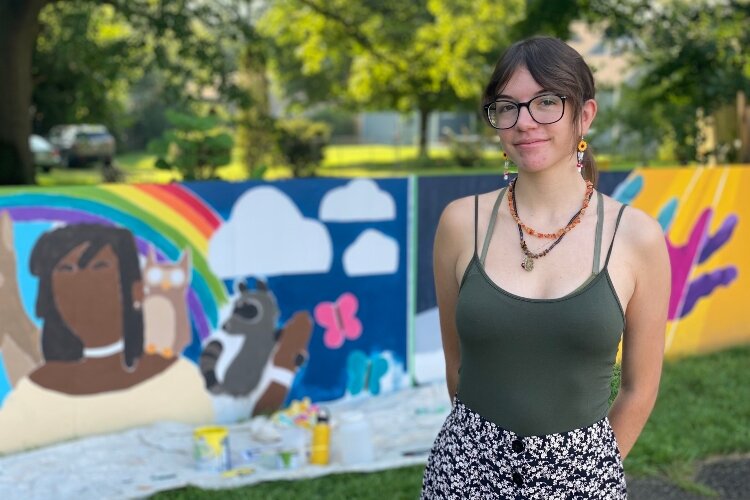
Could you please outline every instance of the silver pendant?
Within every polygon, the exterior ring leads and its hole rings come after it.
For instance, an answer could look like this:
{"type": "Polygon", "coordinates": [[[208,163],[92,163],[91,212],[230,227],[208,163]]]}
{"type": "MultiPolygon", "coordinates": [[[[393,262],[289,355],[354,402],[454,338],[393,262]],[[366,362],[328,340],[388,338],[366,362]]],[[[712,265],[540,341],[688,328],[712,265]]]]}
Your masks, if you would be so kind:
{"type": "Polygon", "coordinates": [[[532,271],[534,266],[534,262],[532,258],[528,256],[524,256],[526,257],[521,265],[522,268],[528,272],[532,271]]]}

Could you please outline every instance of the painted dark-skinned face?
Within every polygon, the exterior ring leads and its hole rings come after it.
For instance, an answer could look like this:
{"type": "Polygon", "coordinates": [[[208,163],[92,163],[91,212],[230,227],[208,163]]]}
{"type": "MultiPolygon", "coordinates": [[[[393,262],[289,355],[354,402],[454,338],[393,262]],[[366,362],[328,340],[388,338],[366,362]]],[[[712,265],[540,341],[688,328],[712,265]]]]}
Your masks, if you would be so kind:
{"type": "Polygon", "coordinates": [[[52,273],[52,290],[56,306],[62,319],[73,333],[80,338],[86,347],[97,347],[113,343],[123,338],[123,310],[118,257],[109,245],[103,246],[83,268],[79,267],[79,260],[90,244],[82,243],[67,254],[57,263],[52,273]]]}

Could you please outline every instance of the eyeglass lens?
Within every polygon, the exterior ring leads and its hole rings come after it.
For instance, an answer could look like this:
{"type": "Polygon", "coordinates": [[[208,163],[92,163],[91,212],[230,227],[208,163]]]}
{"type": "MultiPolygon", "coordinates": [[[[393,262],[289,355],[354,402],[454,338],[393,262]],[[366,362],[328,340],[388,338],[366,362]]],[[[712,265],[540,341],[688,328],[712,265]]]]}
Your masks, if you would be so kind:
{"type": "Polygon", "coordinates": [[[553,123],[561,119],[564,111],[563,99],[556,95],[541,95],[532,99],[526,103],[518,103],[508,100],[499,100],[490,104],[487,109],[488,113],[488,117],[493,127],[500,129],[505,129],[513,127],[516,123],[519,115],[520,107],[526,106],[533,120],[540,124],[548,124],[553,123]]]}

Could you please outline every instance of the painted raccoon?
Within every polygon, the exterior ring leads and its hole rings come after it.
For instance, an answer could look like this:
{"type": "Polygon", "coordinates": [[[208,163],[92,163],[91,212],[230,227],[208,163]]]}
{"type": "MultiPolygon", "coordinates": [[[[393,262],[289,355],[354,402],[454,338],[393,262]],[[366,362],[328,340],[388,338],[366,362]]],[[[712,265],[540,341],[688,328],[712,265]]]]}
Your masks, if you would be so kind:
{"type": "Polygon", "coordinates": [[[229,365],[221,383],[217,379],[215,369],[224,347],[217,339],[208,343],[201,354],[199,364],[205,380],[207,389],[215,394],[228,394],[234,396],[246,396],[254,390],[260,381],[263,371],[280,335],[281,330],[277,328],[280,312],[276,299],[265,283],[259,280],[255,290],[251,290],[243,283],[239,284],[240,295],[235,301],[231,317],[222,326],[222,330],[228,334],[242,336],[244,340],[237,354],[229,365]]]}

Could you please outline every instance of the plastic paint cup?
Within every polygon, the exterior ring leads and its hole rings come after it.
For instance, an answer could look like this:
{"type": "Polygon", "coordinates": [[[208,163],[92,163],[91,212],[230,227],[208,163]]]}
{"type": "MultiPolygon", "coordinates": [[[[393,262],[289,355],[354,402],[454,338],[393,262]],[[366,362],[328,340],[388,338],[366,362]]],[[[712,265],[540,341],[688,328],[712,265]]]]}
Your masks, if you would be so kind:
{"type": "Polygon", "coordinates": [[[229,441],[228,428],[220,426],[208,426],[196,428],[193,433],[193,449],[196,468],[200,470],[220,472],[231,469],[229,441]]]}
{"type": "Polygon", "coordinates": [[[341,463],[345,465],[360,464],[368,463],[374,461],[374,452],[370,427],[363,413],[359,412],[348,412],[340,415],[339,424],[336,434],[336,438],[339,450],[341,463]]]}

